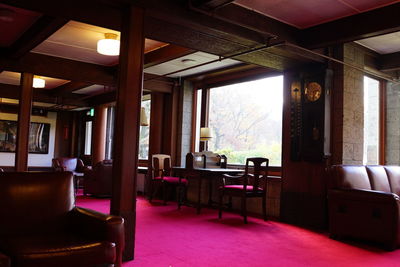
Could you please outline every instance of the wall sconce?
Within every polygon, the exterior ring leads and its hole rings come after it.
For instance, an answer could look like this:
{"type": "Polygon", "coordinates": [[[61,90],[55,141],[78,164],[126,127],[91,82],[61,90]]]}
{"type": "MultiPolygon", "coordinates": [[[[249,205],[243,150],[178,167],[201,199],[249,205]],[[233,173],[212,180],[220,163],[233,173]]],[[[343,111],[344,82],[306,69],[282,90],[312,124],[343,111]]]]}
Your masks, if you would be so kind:
{"type": "Polygon", "coordinates": [[[97,52],[103,55],[112,56],[118,56],[119,54],[120,46],[120,42],[121,41],[117,40],[118,35],[113,33],[106,33],[104,34],[105,38],[98,41],[97,44],[97,52]]]}
{"type": "Polygon", "coordinates": [[[146,114],[145,109],[144,107],[141,107],[140,120],[140,126],[149,126],[149,124],[148,119],[146,114]]]}

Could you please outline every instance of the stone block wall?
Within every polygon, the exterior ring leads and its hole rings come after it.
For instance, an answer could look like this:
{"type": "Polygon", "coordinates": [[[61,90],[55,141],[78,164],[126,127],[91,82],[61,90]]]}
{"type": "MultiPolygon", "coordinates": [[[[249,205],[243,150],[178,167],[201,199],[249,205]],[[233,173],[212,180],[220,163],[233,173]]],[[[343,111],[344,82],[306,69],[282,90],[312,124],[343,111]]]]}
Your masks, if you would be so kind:
{"type": "MultiPolygon", "coordinates": [[[[358,70],[348,66],[344,66],[344,75],[343,79],[344,83],[343,100],[343,164],[362,164],[363,156],[363,143],[364,135],[363,131],[364,127],[364,114],[363,116],[364,109],[363,86],[364,73],[358,70]]],[[[344,62],[361,67],[364,66],[364,52],[351,44],[344,44],[344,62]]]]}
{"type": "Polygon", "coordinates": [[[184,81],[182,89],[181,98],[180,100],[182,104],[180,105],[182,110],[179,113],[181,117],[179,121],[180,123],[178,130],[178,146],[180,157],[180,165],[184,167],[186,154],[191,151],[191,136],[192,118],[193,96],[193,88],[192,83],[188,81],[184,81]]]}
{"type": "Polygon", "coordinates": [[[386,155],[385,153],[386,160],[385,164],[392,165],[400,165],[400,84],[387,83],[386,104],[387,109],[386,110],[386,155]]]}

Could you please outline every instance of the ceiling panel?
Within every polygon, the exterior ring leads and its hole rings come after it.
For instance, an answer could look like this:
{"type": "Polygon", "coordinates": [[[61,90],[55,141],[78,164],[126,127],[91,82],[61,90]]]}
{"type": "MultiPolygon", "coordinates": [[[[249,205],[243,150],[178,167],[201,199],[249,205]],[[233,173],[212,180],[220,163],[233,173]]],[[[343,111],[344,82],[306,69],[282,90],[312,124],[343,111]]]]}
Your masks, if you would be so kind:
{"type": "MultiPolygon", "coordinates": [[[[220,57],[214,55],[202,52],[195,52],[195,53],[182,57],[160,64],[150,67],[145,69],[144,72],[159,75],[163,75],[197,65],[215,60],[220,57]]],[[[188,70],[176,73],[168,76],[169,77],[181,77],[199,73],[212,70],[234,65],[242,63],[235,60],[229,59],[224,60],[198,67],[188,70]]]]}
{"type": "Polygon", "coordinates": [[[358,41],[356,42],[360,44],[381,54],[387,54],[391,53],[398,52],[400,51],[400,32],[396,32],[390,34],[382,35],[375,37],[364,39],[358,41]]]}
{"type": "Polygon", "coordinates": [[[247,8],[261,13],[269,17],[273,18],[301,29],[307,28],[313,26],[362,12],[398,2],[400,1],[386,0],[273,0],[269,1],[261,0],[236,0],[235,3],[247,8]]]}
{"type": "MultiPolygon", "coordinates": [[[[97,41],[104,38],[104,33],[113,33],[118,35],[118,39],[120,39],[120,32],[75,21],[70,21],[64,26],[42,43],[31,51],[38,53],[91,63],[109,66],[116,65],[118,62],[118,56],[107,56],[97,53],[97,41]]],[[[145,41],[145,52],[152,51],[168,44],[165,43],[147,39],[145,41]]]]}
{"type": "Polygon", "coordinates": [[[9,47],[41,16],[39,13],[5,5],[0,3],[0,27],[1,31],[0,38],[0,47],[9,47]]]}

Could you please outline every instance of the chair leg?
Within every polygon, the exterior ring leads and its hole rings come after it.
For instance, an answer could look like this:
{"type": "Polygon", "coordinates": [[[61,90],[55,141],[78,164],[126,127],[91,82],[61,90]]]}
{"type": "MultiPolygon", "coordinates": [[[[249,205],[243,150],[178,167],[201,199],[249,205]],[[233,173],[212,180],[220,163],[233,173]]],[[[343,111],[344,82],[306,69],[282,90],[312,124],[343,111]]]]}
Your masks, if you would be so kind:
{"type": "Polygon", "coordinates": [[[267,219],[266,204],[266,198],[265,195],[262,199],[262,208],[263,218],[265,222],[267,219]]]}
{"type": "Polygon", "coordinates": [[[242,207],[242,215],[244,219],[244,223],[247,224],[247,212],[246,201],[247,203],[246,199],[247,201],[246,197],[242,197],[242,203],[241,201],[242,207]]]}
{"type": "Polygon", "coordinates": [[[163,205],[166,205],[167,203],[167,184],[165,183],[164,182],[162,186],[163,188],[163,205]]]}
{"type": "Polygon", "coordinates": [[[223,197],[223,193],[221,190],[219,193],[219,209],[218,218],[221,219],[222,217],[222,207],[223,197]]]}
{"type": "Polygon", "coordinates": [[[154,186],[153,182],[151,181],[149,185],[149,202],[152,203],[153,196],[154,186]]]}

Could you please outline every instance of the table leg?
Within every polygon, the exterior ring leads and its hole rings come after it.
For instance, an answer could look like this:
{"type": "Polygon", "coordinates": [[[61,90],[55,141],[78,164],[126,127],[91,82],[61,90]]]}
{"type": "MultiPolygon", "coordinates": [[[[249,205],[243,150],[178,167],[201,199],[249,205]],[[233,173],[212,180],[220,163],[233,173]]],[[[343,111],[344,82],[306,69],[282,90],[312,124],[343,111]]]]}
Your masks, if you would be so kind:
{"type": "Polygon", "coordinates": [[[213,179],[208,179],[209,192],[208,201],[208,206],[211,207],[213,203],[212,198],[212,183],[213,179]]]}
{"type": "Polygon", "coordinates": [[[201,206],[201,197],[202,181],[202,176],[200,175],[198,179],[199,179],[198,192],[197,210],[197,214],[200,214],[201,206]]]}

